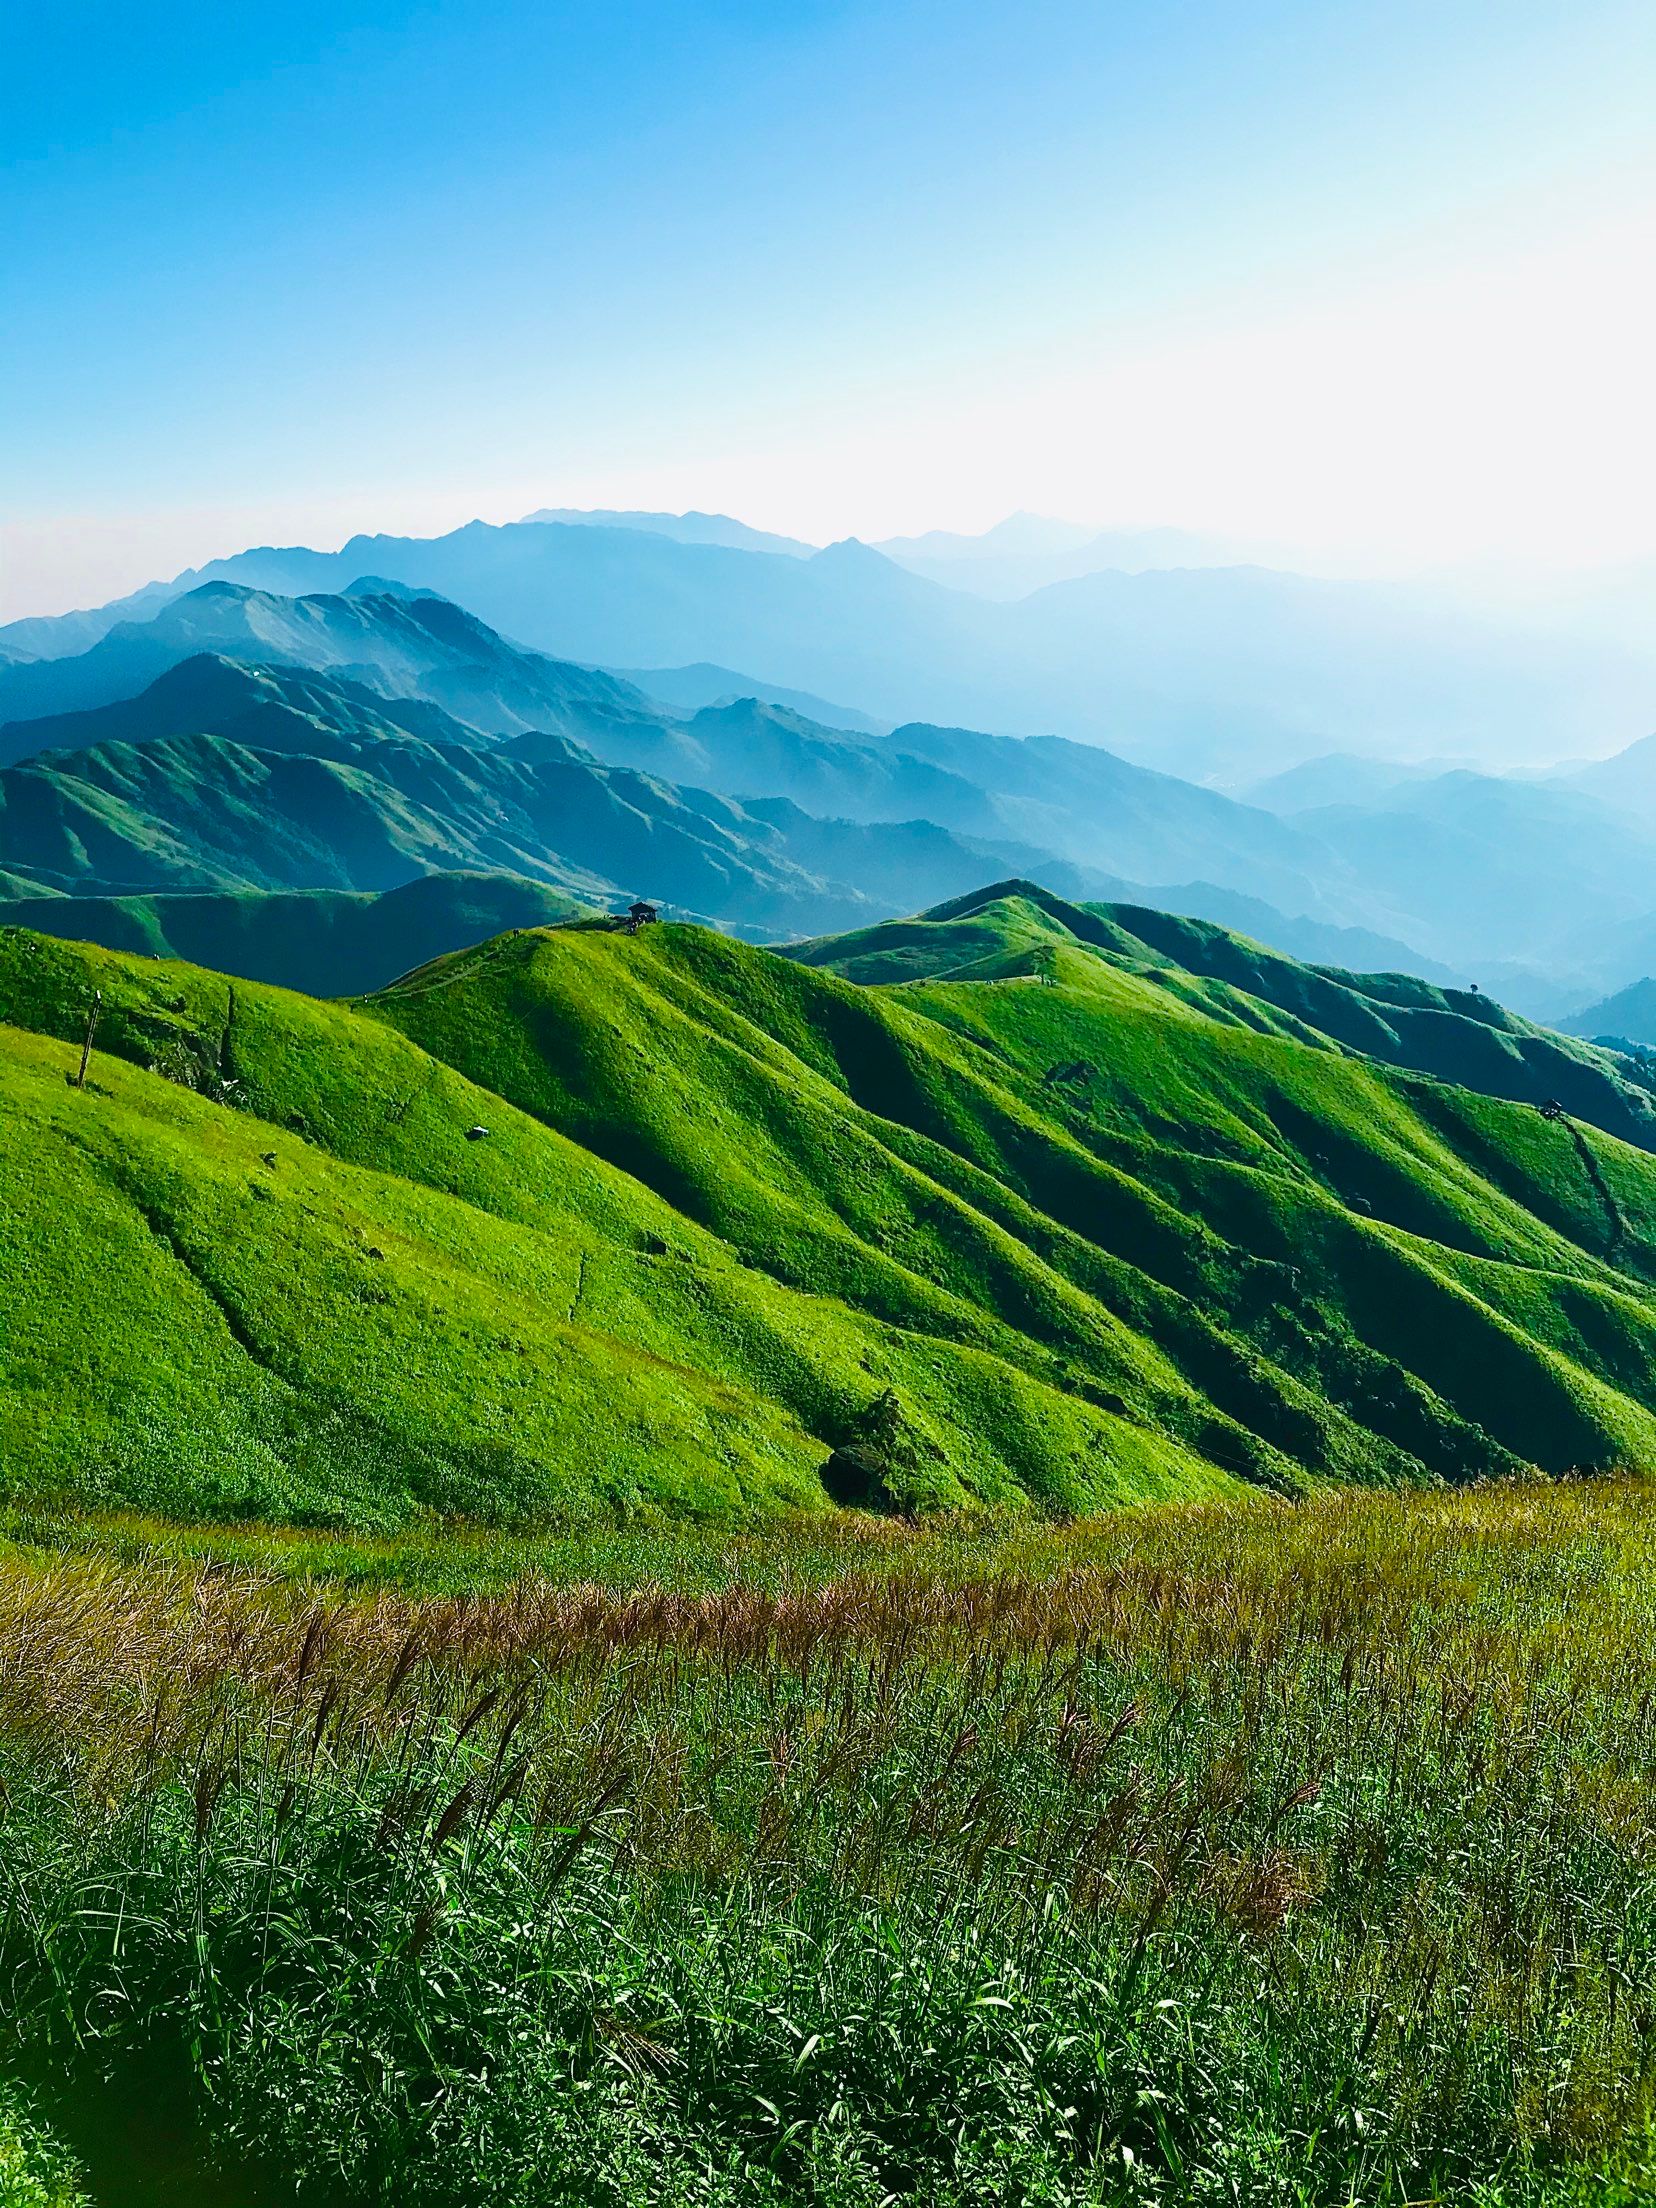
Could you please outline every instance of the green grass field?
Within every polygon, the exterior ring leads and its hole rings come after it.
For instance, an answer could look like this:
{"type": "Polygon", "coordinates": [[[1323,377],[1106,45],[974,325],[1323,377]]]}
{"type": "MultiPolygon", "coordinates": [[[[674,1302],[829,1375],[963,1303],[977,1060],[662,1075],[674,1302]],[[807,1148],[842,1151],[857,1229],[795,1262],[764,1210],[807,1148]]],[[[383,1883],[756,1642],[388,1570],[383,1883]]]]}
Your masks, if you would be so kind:
{"type": "Polygon", "coordinates": [[[597,1544],[595,1579],[573,1543],[471,1558],[482,1593],[412,1592],[447,1561],[359,1537],[16,1525],[0,1561],[0,1774],[5,1791],[0,2200],[480,2208],[525,2203],[1191,2203],[1522,2208],[1656,2198],[1656,1658],[1656,1520],[1648,1487],[1628,1481],[1163,1506],[1062,1528],[952,1520],[911,1528],[813,1516],[749,1534],[644,1533],[597,1544]]]}

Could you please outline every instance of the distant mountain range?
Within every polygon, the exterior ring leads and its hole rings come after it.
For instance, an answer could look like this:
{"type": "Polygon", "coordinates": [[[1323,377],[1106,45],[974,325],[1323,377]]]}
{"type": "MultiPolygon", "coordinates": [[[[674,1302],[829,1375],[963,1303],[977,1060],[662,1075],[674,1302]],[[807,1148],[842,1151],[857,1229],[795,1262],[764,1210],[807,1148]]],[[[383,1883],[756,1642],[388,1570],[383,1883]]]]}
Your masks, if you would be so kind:
{"type": "Polygon", "coordinates": [[[1579,788],[1460,772],[1401,784],[1370,805],[1318,807],[1295,815],[1291,825],[1329,847],[1364,884],[1376,914],[1388,913],[1408,939],[1439,958],[1555,960],[1571,956],[1571,946],[1597,939],[1605,929],[1649,912],[1656,889],[1656,835],[1649,824],[1635,821],[1579,788]]]}
{"type": "MultiPolygon", "coordinates": [[[[80,655],[0,668],[0,763],[40,750],[101,740],[103,725],[68,717],[131,699],[160,674],[202,653],[314,669],[401,700],[424,700],[492,735],[571,729],[588,716],[651,710],[638,692],[600,673],[516,648],[462,608],[439,596],[359,581],[350,592],[290,598],[228,582],[207,583],[161,606],[149,619],[121,621],[80,655]],[[43,730],[41,718],[60,724],[43,730]]],[[[169,692],[157,701],[164,713],[175,705],[169,692]]]]}
{"type": "Polygon", "coordinates": [[[1322,805],[1368,805],[1381,802],[1405,784],[1460,769],[1465,762],[1402,763],[1344,753],[1318,756],[1247,786],[1234,793],[1247,802],[1289,818],[1322,805]]]}
{"type": "Polygon", "coordinates": [[[1603,1043],[1632,1045],[1635,1049],[1656,1050],[1656,979],[1648,975],[1557,1023],[1564,1033],[1603,1043]]]}
{"type": "Polygon", "coordinates": [[[1566,1006],[1656,967],[1656,739],[1645,738],[1615,757],[1567,773],[1504,777],[1335,756],[1314,760],[1251,787],[1249,798],[1337,854],[1372,897],[1375,920],[1456,964],[1480,966],[1493,984],[1551,1018],[1566,1006]]]}
{"type": "Polygon", "coordinates": [[[799,558],[809,557],[819,548],[796,538],[758,530],[729,516],[692,511],[680,514],[632,510],[543,508],[524,517],[531,523],[628,529],[664,536],[681,543],[712,545],[799,558]]]}
{"type": "MultiPolygon", "coordinates": [[[[327,678],[306,673],[285,708],[251,701],[243,718],[265,718],[266,740],[256,747],[210,733],[157,734],[153,699],[138,700],[141,739],[44,752],[0,771],[0,871],[11,891],[114,896],[162,891],[392,888],[419,873],[454,870],[515,873],[592,902],[645,892],[685,912],[771,937],[873,917],[918,880],[951,894],[1007,850],[968,844],[925,820],[879,826],[816,820],[782,798],[743,804],[600,761],[566,737],[541,731],[480,745],[474,731],[448,742],[363,727],[359,693],[347,692],[332,728],[317,710],[327,678]]],[[[252,694],[284,689],[289,672],[190,662],[173,687],[223,689],[240,673],[252,694]]],[[[112,728],[126,709],[103,709],[112,728]]]]}
{"type": "MultiPolygon", "coordinates": [[[[1086,739],[1182,773],[1239,785],[1331,749],[1417,758],[1460,756],[1500,765],[1612,750],[1648,733],[1656,700],[1656,644],[1647,654],[1498,623],[1393,587],[1319,581],[1247,566],[1093,572],[1000,604],[940,584],[853,540],[808,554],[668,536],[631,518],[624,526],[590,520],[469,526],[437,538],[356,537],[339,552],[264,548],[219,561],[96,613],[12,625],[0,646],[46,659],[83,651],[109,629],[205,582],[228,581],[287,596],[344,592],[365,575],[441,592],[504,634],[568,662],[638,668],[713,662],[813,696],[843,699],[877,720],[928,720],[1086,739]]],[[[9,718],[62,709],[22,681],[28,663],[3,669],[9,718]]]]}
{"type": "Polygon", "coordinates": [[[609,671],[647,693],[653,701],[679,711],[692,712],[708,705],[725,705],[743,697],[784,706],[825,727],[869,735],[889,734],[892,724],[852,707],[706,662],[674,668],[656,669],[615,668],[609,671]]]}
{"type": "MultiPolygon", "coordinates": [[[[180,593],[143,592],[79,650],[90,616],[25,626],[0,665],[0,892],[14,897],[315,891],[379,894],[427,871],[512,876],[599,903],[642,891],[760,939],[851,926],[1010,869],[1075,899],[1124,898],[1245,929],[1295,957],[1480,984],[1541,1016],[1557,1016],[1656,971],[1656,737],[1583,767],[1520,777],[1328,750],[1248,783],[1251,804],[1071,737],[1005,735],[928,718],[888,726],[815,690],[741,673],[742,659],[694,655],[676,663],[564,658],[508,635],[428,579],[439,569],[462,570],[526,621],[594,620],[589,642],[616,645],[635,584],[680,645],[739,606],[805,620],[813,604],[840,637],[904,608],[939,641],[945,614],[964,658],[971,622],[1055,622],[1067,592],[1189,587],[1264,595],[1325,589],[1257,571],[1092,577],[999,609],[939,588],[859,545],[768,552],[665,535],[651,515],[474,528],[432,541],[363,539],[345,554],[251,553],[221,567],[326,574],[349,567],[344,587],[292,593],[219,575],[180,593]]],[[[725,516],[686,516],[687,532],[740,532],[725,516]]],[[[1009,540],[1021,557],[1050,525],[1033,523],[1009,540]]]]}
{"type": "MultiPolygon", "coordinates": [[[[31,755],[0,771],[0,883],[13,897],[129,898],[205,891],[390,889],[421,872],[511,873],[592,903],[643,893],[747,933],[771,938],[876,918],[917,883],[942,896],[980,878],[986,862],[1036,864],[1063,889],[1090,895],[1131,886],[1107,871],[1075,865],[1008,835],[992,797],[910,758],[832,735],[757,703],[703,712],[686,724],[594,718],[593,732],[610,757],[549,731],[492,739],[425,703],[381,699],[360,684],[307,669],[255,666],[201,654],[172,668],[137,698],[9,732],[31,755]],[[815,772],[819,795],[850,797],[827,817],[781,795],[715,795],[708,781],[805,785],[815,772]],[[908,804],[905,782],[949,791],[954,812],[1000,834],[956,832],[908,804]],[[777,770],[743,777],[731,763],[770,747],[777,770]]],[[[1315,951],[1357,947],[1362,939],[1308,922],[1315,951]]],[[[1261,907],[1281,935],[1302,933],[1261,907]]],[[[258,971],[285,978],[274,953],[258,971]]],[[[1189,796],[1224,811],[1225,801],[1194,791],[1189,796]]],[[[133,940],[122,922],[111,940],[133,940]]]]}
{"type": "MultiPolygon", "coordinates": [[[[13,893],[145,894],[266,887],[380,890],[419,868],[519,873],[583,897],[650,892],[760,937],[855,921],[915,890],[946,897],[996,864],[1035,873],[1064,894],[1132,896],[1255,931],[1297,956],[1453,976],[1453,968],[1369,920],[1367,903],[1338,860],[1295,824],[1083,744],[912,724],[887,736],[853,734],[748,696],[689,714],[616,677],[524,650],[443,599],[379,584],[297,600],[223,583],[201,586],[145,623],[124,622],[82,656],[0,672],[0,696],[100,697],[171,661],[138,695],[0,727],[0,760],[15,763],[0,821],[0,862],[13,893]],[[556,764],[564,777],[598,766],[635,772],[652,798],[620,808],[636,837],[582,839],[518,781],[534,750],[529,725],[566,741],[556,764]],[[725,859],[715,881],[684,867],[684,845],[637,825],[644,811],[706,841],[714,818],[725,859]],[[526,743],[484,761],[475,756],[516,732],[526,743]],[[731,860],[732,842],[753,844],[751,867],[731,860]],[[132,758],[130,748],[160,746],[166,757],[132,758]],[[808,881],[775,874],[782,858],[808,881]],[[228,656],[276,651],[274,663],[228,656]]],[[[539,782],[553,770],[550,753],[533,760],[539,782]]]]}
{"type": "MultiPolygon", "coordinates": [[[[1297,956],[1483,981],[1547,1012],[1633,978],[1650,961],[1637,941],[1607,950],[1651,915],[1656,823],[1638,798],[1644,749],[1565,778],[1522,780],[1315,761],[1264,787],[1276,812],[1140,767],[1098,746],[910,722],[884,736],[834,728],[752,695],[690,712],[615,676],[518,646],[439,595],[362,580],[351,592],[294,599],[225,582],[203,585],[72,657],[0,668],[0,704],[66,700],[73,709],[0,726],[0,762],[12,761],[0,855],[13,890],[116,894],[259,887],[385,889],[420,868],[511,871],[588,898],[651,886],[684,907],[762,935],[853,922],[869,900],[951,894],[998,861],[1070,895],[1127,895],[1253,931],[1297,956]],[[554,770],[568,781],[604,767],[640,777],[617,818],[658,822],[646,841],[579,840],[515,774],[542,783],[554,770]],[[714,831],[724,857],[713,880],[685,865],[669,819],[700,848],[714,831]],[[1362,795],[1347,805],[1302,803],[1344,783],[1362,795]],[[924,876],[892,878],[899,850],[924,876]],[[164,743],[165,760],[125,755],[164,743]],[[1612,807],[1597,790],[1634,792],[1612,807]]],[[[680,698],[743,678],[710,667],[686,672],[680,698]]]]}
{"type": "MultiPolygon", "coordinates": [[[[1437,959],[1453,958],[1468,930],[1439,915],[1428,894],[1446,890],[1476,901],[1478,880],[1394,882],[1377,847],[1354,869],[1339,851],[1340,838],[1362,843],[1355,825],[1318,815],[1319,833],[1088,746],[1056,738],[1020,739],[912,722],[885,738],[856,738],[750,698],[681,719],[620,680],[522,649],[443,598],[373,591],[296,599],[216,582],[169,603],[149,623],[122,622],[84,655],[0,670],[0,715],[17,702],[64,701],[82,710],[0,727],[0,761],[44,751],[191,733],[260,738],[235,718],[246,704],[221,696],[224,676],[200,667],[185,686],[175,678],[140,704],[109,709],[155,671],[206,651],[313,666],[347,685],[348,720],[360,713],[365,689],[423,699],[490,735],[539,728],[572,736],[606,762],[742,799],[786,798],[808,812],[868,823],[928,820],[956,834],[1054,856],[1094,875],[1137,884],[1211,883],[1325,924],[1379,927],[1437,959]]],[[[454,743],[475,739],[427,717],[403,733],[454,743]]],[[[324,716],[332,734],[342,728],[337,701],[324,716]]]]}
{"type": "Polygon", "coordinates": [[[920,536],[882,540],[875,547],[901,565],[936,582],[994,600],[1016,600],[1052,584],[1113,569],[1133,573],[1176,568],[1236,567],[1257,560],[1258,555],[1239,542],[1169,528],[1095,530],[1020,512],[976,536],[935,530],[920,536]]]}

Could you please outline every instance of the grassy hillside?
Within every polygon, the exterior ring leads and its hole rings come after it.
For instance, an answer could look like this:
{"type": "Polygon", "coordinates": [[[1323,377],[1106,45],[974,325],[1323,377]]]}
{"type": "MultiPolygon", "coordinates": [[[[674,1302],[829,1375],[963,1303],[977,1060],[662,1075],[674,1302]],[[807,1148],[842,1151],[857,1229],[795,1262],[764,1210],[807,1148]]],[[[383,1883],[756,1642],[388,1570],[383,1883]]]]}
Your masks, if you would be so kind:
{"type": "MultiPolygon", "coordinates": [[[[831,1450],[873,1433],[893,1485],[915,1502],[1035,1495],[1066,1507],[1141,1492],[1196,1492],[1228,1484],[1194,1446],[1068,1390],[1059,1360],[1009,1324],[890,1268],[889,1316],[789,1288],[627,1174],[458,1076],[377,1017],[181,967],[131,960],[15,931],[0,938],[7,1143],[0,1167],[6,1245],[20,1255],[1,1286],[5,1371],[0,1452],[13,1490],[68,1491],[161,1509],[389,1523],[420,1507],[504,1517],[656,1504],[712,1511],[824,1499],[819,1473],[831,1450]],[[66,1082],[93,985],[105,996],[92,1084],[83,1095],[66,1082]],[[894,1433],[867,1416],[888,1388],[903,1405],[894,1433]]],[[[494,948],[559,942],[614,961],[624,937],[510,937],[494,948]]],[[[1202,1407],[1166,1376],[1194,1434],[1202,1407]]]]}
{"type": "Polygon", "coordinates": [[[1406,973],[1358,974],[1288,958],[1223,927],[1134,904],[1072,904],[1027,881],[1013,881],[971,894],[909,919],[790,947],[785,955],[862,983],[1027,977],[1045,973],[1059,948],[1084,949],[1119,971],[1136,974],[1214,1017],[1337,1047],[1497,1096],[1534,1104],[1556,1099],[1570,1112],[1643,1148],[1656,1148],[1656,1102],[1621,1057],[1524,1019],[1478,991],[1445,989],[1406,973]]]}
{"type": "Polygon", "coordinates": [[[25,927],[117,950],[210,964],[223,973],[325,996],[363,993],[382,986],[417,964],[511,928],[550,926],[590,910],[591,906],[540,882],[502,874],[430,874],[383,892],[305,891],[103,897],[0,898],[0,927],[25,927]]]}
{"type": "Polygon", "coordinates": [[[392,1524],[424,1508],[506,1519],[649,1505],[714,1513],[838,1497],[934,1506],[978,1498],[1080,1510],[1130,1496],[1326,1480],[1385,1481],[1656,1460],[1656,1161],[1610,1137],[1336,1051],[1293,1014],[1189,969],[1144,971],[1054,936],[1054,917],[1027,899],[1013,917],[1053,976],[866,988],[695,928],[527,930],[436,962],[379,996],[343,1007],[25,933],[0,935],[4,1235],[21,1259],[0,1282],[3,1455],[13,1490],[70,1491],[165,1509],[392,1524]],[[91,1087],[67,1085],[93,986],[105,995],[91,1087]]]}

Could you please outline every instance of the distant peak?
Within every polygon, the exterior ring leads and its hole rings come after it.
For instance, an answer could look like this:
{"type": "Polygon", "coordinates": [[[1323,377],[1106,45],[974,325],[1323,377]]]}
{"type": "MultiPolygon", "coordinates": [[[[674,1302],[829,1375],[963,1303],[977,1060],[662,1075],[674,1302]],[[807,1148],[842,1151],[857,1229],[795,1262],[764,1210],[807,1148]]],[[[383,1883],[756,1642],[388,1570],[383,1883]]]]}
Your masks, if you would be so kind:
{"type": "Polygon", "coordinates": [[[194,697],[209,692],[216,695],[234,691],[240,692],[259,687],[270,679],[245,663],[218,652],[202,651],[181,660],[164,670],[148,687],[153,695],[194,697]]]}
{"type": "Polygon", "coordinates": [[[548,526],[627,531],[661,536],[689,545],[751,551],[798,558],[810,556],[814,548],[798,539],[755,528],[728,514],[691,509],[680,513],[631,509],[586,509],[545,506],[525,516],[523,526],[548,526]]]}
{"type": "Polygon", "coordinates": [[[993,555],[1002,557],[1047,556],[1076,551],[1097,533],[1082,525],[1018,510],[981,533],[968,534],[946,530],[933,530],[920,535],[887,539],[878,547],[897,561],[916,557],[932,561],[949,561],[993,555]]]}
{"type": "Polygon", "coordinates": [[[1063,902],[1028,878],[1011,877],[966,893],[921,912],[917,917],[923,922],[949,922],[968,917],[985,908],[1015,899],[1023,899],[1040,905],[1046,910],[1063,902]]]}
{"type": "Polygon", "coordinates": [[[692,718],[691,725],[722,725],[733,726],[756,721],[810,736],[834,735],[843,736],[849,732],[828,730],[791,707],[749,692],[727,696],[699,709],[692,718]]]}
{"type": "Polygon", "coordinates": [[[860,539],[853,536],[834,542],[813,555],[811,564],[818,566],[829,565],[851,569],[889,569],[892,565],[885,555],[860,539]]]}
{"type": "Polygon", "coordinates": [[[348,584],[340,595],[347,598],[390,597],[405,601],[440,598],[442,594],[422,586],[413,586],[396,580],[373,575],[362,575],[348,584]]]}
{"type": "Polygon", "coordinates": [[[196,586],[182,596],[178,603],[213,601],[243,602],[267,594],[254,587],[227,580],[214,580],[196,586]]]}

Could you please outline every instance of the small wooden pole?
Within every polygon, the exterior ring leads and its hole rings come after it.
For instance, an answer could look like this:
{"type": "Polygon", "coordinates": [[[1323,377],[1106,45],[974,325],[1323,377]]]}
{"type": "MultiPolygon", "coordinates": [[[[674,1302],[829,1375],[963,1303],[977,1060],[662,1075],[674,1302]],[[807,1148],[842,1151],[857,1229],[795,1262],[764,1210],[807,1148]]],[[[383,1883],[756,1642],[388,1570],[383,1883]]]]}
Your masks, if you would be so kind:
{"type": "Polygon", "coordinates": [[[74,1085],[79,1090],[84,1090],[94,1037],[101,1007],[101,991],[94,990],[92,1002],[89,1012],[78,1074],[74,1085]]]}

